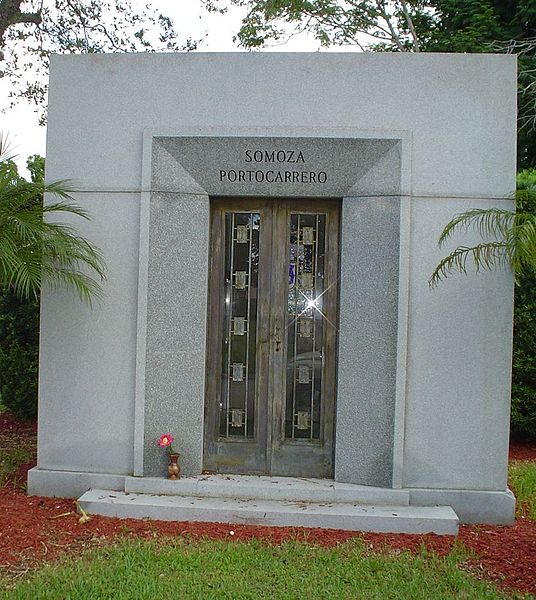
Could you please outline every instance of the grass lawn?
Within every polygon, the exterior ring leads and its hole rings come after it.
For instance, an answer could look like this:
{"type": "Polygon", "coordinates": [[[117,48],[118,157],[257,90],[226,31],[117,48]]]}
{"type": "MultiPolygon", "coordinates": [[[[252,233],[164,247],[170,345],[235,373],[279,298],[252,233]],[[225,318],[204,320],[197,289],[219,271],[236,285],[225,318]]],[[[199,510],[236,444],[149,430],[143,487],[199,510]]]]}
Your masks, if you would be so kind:
{"type": "MultiPolygon", "coordinates": [[[[257,540],[252,541],[195,539],[186,537],[155,536],[152,540],[125,536],[112,543],[97,536],[98,547],[68,554],[13,577],[0,568],[0,600],[26,599],[31,600],[156,599],[163,597],[183,600],[240,599],[306,600],[327,599],[405,600],[464,599],[525,599],[533,597],[512,591],[500,591],[485,579],[486,575],[476,567],[479,559],[469,554],[459,545],[443,558],[426,550],[415,553],[386,548],[382,553],[359,538],[330,548],[301,541],[293,541],[275,545],[257,540]]],[[[536,461],[516,461],[510,463],[509,482],[518,499],[518,517],[526,522],[536,519],[536,461]]],[[[0,484],[22,464],[30,462],[35,453],[35,434],[30,431],[17,433],[8,429],[0,438],[0,484]]],[[[15,504],[12,510],[24,510],[15,504]]],[[[47,543],[55,544],[52,537],[47,543]]]]}
{"type": "Polygon", "coordinates": [[[10,475],[16,471],[20,465],[30,461],[32,455],[34,446],[32,443],[25,440],[21,443],[20,439],[14,435],[12,440],[16,441],[16,445],[11,443],[10,438],[4,435],[0,441],[0,486],[4,483],[10,475]]]}
{"type": "Polygon", "coordinates": [[[36,443],[34,435],[22,434],[15,432],[6,432],[0,435],[0,485],[3,485],[10,476],[17,472],[20,466],[31,461],[34,458],[36,450],[36,443]]]}
{"type": "Polygon", "coordinates": [[[286,542],[279,546],[273,546],[257,541],[247,543],[205,540],[192,542],[182,539],[162,539],[157,541],[127,540],[89,552],[76,559],[66,559],[53,565],[47,565],[14,586],[5,582],[0,590],[0,598],[37,600],[44,599],[100,600],[108,598],[116,600],[169,598],[210,600],[226,598],[236,600],[269,598],[274,600],[343,599],[424,599],[500,599],[529,597],[498,592],[491,584],[475,578],[460,568],[467,556],[459,549],[442,558],[423,552],[416,555],[405,552],[379,554],[368,550],[362,542],[356,540],[328,549],[299,542],[286,542]]]}
{"type": "Polygon", "coordinates": [[[516,460],[509,463],[509,484],[516,497],[517,502],[516,511],[516,516],[521,517],[522,515],[531,520],[536,521],[536,461],[524,461],[516,460]]]}

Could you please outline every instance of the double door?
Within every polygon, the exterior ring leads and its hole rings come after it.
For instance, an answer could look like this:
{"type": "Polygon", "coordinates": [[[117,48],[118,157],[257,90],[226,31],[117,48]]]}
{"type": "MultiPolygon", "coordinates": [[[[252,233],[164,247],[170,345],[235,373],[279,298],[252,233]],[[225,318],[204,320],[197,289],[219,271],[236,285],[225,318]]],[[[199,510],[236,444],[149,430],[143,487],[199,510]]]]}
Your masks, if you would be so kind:
{"type": "Polygon", "coordinates": [[[335,200],[212,199],[211,221],[204,457],[204,469],[209,472],[317,477],[332,477],[335,420],[338,275],[339,202],[335,200]]]}

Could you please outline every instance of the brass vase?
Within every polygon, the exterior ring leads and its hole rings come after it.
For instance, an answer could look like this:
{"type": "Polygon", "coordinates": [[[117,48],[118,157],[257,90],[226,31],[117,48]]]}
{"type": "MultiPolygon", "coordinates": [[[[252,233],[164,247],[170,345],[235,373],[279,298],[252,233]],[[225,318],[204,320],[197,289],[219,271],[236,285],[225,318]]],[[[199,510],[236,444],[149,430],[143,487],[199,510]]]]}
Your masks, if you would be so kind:
{"type": "Polygon", "coordinates": [[[175,480],[180,479],[180,474],[181,470],[179,460],[179,453],[174,453],[169,456],[168,474],[168,478],[175,480]]]}

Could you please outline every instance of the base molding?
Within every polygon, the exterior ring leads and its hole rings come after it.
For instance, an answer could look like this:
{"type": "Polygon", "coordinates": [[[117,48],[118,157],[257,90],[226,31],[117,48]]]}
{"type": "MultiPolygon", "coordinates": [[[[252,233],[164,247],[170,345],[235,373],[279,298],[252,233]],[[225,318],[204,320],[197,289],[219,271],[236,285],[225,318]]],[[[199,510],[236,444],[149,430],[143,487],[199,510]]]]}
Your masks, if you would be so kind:
{"type": "Polygon", "coordinates": [[[463,524],[482,524],[513,525],[515,518],[515,508],[516,502],[515,497],[509,489],[502,491],[470,490],[429,489],[419,488],[410,488],[410,505],[429,506],[440,506],[444,505],[451,506],[463,524]]]}
{"type": "MultiPolygon", "coordinates": [[[[491,524],[510,525],[514,523],[516,502],[512,491],[459,490],[414,488],[396,489],[397,494],[406,494],[406,500],[390,498],[392,504],[408,504],[407,496],[409,492],[409,505],[417,507],[450,506],[455,512],[463,524],[491,524]]],[[[35,467],[28,472],[28,495],[69,498],[77,498],[89,490],[96,489],[100,490],[161,493],[165,495],[169,494],[168,488],[172,483],[163,478],[158,479],[159,485],[158,489],[144,489],[153,485],[155,480],[147,478],[136,478],[126,475],[51,470],[35,467]]],[[[347,486],[333,482],[336,486],[354,488],[359,492],[357,501],[373,504],[387,504],[379,500],[377,496],[378,488],[368,488],[364,486],[347,486]],[[363,495],[373,495],[367,500],[363,495]]],[[[179,487],[186,485],[189,480],[181,480],[179,487]]],[[[387,494],[395,492],[391,489],[381,489],[387,494]]],[[[196,494],[204,491],[196,489],[196,494]]],[[[315,497],[320,493],[315,490],[315,497]]],[[[309,501],[315,499],[307,497],[309,501]]]]}
{"type": "Polygon", "coordinates": [[[28,481],[27,494],[33,496],[41,496],[67,498],[71,498],[78,497],[91,489],[106,489],[120,491],[124,490],[126,476],[122,475],[84,472],[51,470],[34,467],[28,471],[28,481]]]}

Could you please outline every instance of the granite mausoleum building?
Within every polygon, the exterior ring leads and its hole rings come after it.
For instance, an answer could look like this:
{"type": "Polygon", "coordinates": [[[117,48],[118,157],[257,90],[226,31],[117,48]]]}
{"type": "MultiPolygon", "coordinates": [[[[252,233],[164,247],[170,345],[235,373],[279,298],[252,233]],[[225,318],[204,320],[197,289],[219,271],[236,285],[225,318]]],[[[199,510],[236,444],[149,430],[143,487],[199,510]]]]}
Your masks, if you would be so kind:
{"type": "MultiPolygon", "coordinates": [[[[93,222],[75,226],[104,252],[108,267],[104,301],[90,309],[69,292],[45,290],[42,296],[38,466],[29,472],[29,494],[82,497],[79,502],[92,512],[156,518],[256,522],[396,531],[454,532],[460,522],[512,523],[515,501],[507,486],[513,283],[509,270],[454,276],[430,290],[428,277],[445,252],[436,246],[441,229],[455,214],[474,207],[511,207],[515,184],[516,58],[493,55],[194,53],[128,55],[55,56],[51,65],[47,151],[47,180],[74,179],[77,201],[93,215],[93,222]],[[171,431],[184,469],[181,481],[165,480],[167,456],[155,441],[171,431]]],[[[477,240],[471,232],[452,244],[477,240]]]]}

